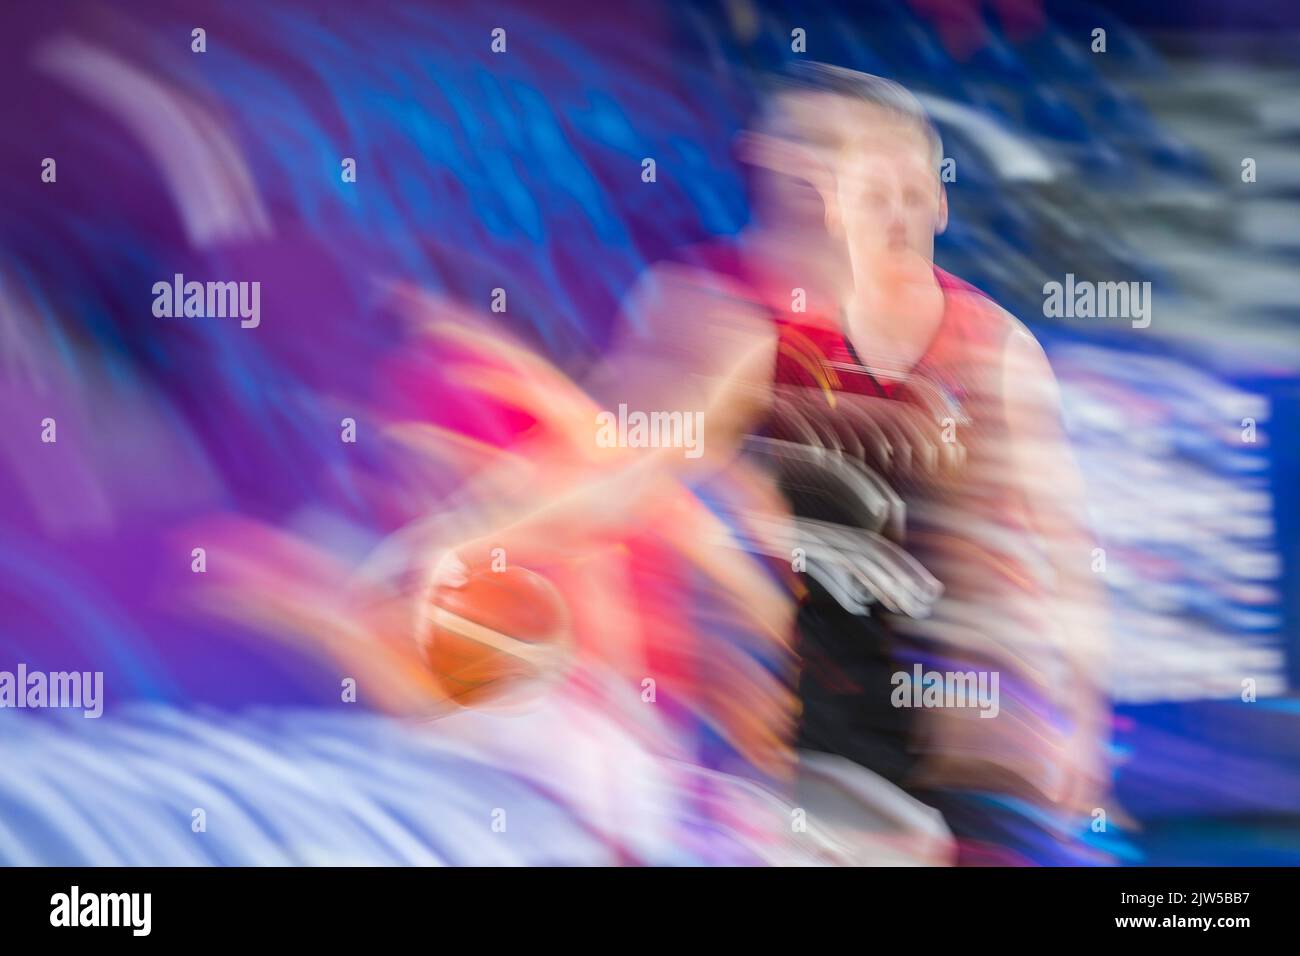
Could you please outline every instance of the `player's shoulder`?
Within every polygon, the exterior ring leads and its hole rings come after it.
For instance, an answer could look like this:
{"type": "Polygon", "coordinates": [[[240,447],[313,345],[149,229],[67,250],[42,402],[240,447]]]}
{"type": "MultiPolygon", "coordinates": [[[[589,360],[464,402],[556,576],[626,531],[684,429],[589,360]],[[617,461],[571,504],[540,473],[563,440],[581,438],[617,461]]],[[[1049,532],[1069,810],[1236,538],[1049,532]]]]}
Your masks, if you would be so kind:
{"type": "Polygon", "coordinates": [[[955,312],[961,325],[969,336],[991,345],[1000,345],[1007,352],[1022,353],[1042,350],[1036,338],[1027,326],[986,292],[969,282],[935,266],[935,272],[950,309],[955,312]]]}

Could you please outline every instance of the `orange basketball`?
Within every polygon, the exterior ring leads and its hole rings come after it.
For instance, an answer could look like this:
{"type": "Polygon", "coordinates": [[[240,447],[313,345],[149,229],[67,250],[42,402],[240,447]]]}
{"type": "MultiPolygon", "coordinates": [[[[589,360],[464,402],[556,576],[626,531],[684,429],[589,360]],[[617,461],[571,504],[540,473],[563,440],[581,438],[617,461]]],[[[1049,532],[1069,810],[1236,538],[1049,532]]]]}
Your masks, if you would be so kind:
{"type": "Polygon", "coordinates": [[[426,661],[451,699],[462,705],[480,704],[490,700],[517,696],[529,690],[536,690],[562,671],[572,643],[567,610],[559,591],[544,577],[521,567],[508,567],[500,571],[478,570],[467,573],[467,581],[459,587],[440,586],[432,594],[427,616],[424,649],[426,661]]]}

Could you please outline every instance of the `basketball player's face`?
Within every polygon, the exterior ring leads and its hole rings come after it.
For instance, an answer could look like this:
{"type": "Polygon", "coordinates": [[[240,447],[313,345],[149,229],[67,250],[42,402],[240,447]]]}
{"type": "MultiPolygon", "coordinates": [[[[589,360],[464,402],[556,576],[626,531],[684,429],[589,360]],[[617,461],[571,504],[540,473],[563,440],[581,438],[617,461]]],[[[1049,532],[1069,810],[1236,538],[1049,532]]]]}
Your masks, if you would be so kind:
{"type": "Polygon", "coordinates": [[[772,174],[765,181],[765,204],[775,211],[781,232],[802,252],[843,272],[847,283],[852,271],[926,273],[933,256],[933,235],[946,226],[946,204],[936,170],[931,168],[930,143],[920,129],[876,106],[832,93],[787,93],[770,127],[748,137],[747,159],[772,174]]]}
{"type": "Polygon", "coordinates": [[[863,106],[848,113],[854,122],[846,124],[845,137],[831,163],[835,191],[828,204],[827,227],[844,241],[855,269],[894,270],[929,264],[933,258],[933,237],[946,223],[946,208],[936,169],[931,169],[929,144],[923,133],[910,124],[896,120],[877,109],[863,106]]]}

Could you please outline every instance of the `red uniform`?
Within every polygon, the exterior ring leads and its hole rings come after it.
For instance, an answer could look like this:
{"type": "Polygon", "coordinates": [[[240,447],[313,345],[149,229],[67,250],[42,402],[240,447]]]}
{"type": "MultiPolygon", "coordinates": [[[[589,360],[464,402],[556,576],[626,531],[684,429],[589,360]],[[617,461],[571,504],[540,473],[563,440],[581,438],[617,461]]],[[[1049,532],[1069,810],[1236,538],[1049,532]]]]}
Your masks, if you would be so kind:
{"type": "MultiPolygon", "coordinates": [[[[802,386],[825,397],[824,414],[835,417],[837,403],[851,395],[909,403],[923,410],[937,442],[946,430],[966,451],[958,472],[944,476],[889,474],[884,476],[904,498],[908,510],[903,544],[944,584],[944,594],[929,618],[914,620],[895,615],[854,616],[825,601],[806,603],[798,618],[804,671],[800,687],[804,724],[801,746],[841,753],[892,779],[905,780],[912,765],[907,741],[914,716],[889,707],[890,675],[916,659],[948,669],[996,670],[1001,673],[1004,722],[1032,735],[1037,721],[1059,722],[1054,702],[1065,698],[1057,632],[1049,597],[1054,584],[1025,499],[1021,474],[1014,460],[1004,397],[1005,344],[1016,327],[1013,318],[977,289],[936,267],[933,272],[945,298],[942,320],[922,356],[902,380],[883,380],[870,372],[871,359],[848,341],[837,320],[791,311],[791,289],[775,289],[753,273],[735,246],[705,246],[694,251],[690,263],[736,280],[736,293],[768,310],[779,332],[773,382],[778,386],[802,386]]],[[[990,769],[982,779],[1005,779],[1003,755],[995,744],[987,750],[990,769]]],[[[1045,765],[1031,773],[1037,788],[1054,770],[1045,765]]]]}

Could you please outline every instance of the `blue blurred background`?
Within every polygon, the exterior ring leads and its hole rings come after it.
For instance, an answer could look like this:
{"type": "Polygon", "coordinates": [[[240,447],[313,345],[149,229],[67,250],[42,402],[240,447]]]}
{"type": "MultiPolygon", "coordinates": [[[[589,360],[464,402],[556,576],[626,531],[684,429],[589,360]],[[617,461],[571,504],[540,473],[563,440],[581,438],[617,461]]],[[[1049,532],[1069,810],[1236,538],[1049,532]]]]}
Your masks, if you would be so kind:
{"type": "MultiPolygon", "coordinates": [[[[329,517],[349,529],[358,556],[408,519],[410,509],[365,493],[363,475],[384,469],[381,453],[357,449],[347,466],[332,431],[340,409],[376,404],[387,395],[383,368],[404,334],[375,281],[391,275],[475,304],[509,276],[514,330],[576,376],[603,354],[621,298],[645,267],[688,244],[738,231],[747,220],[745,179],[731,145],[755,108],[756,78],[804,56],[896,79],[925,99],[957,170],[937,263],[990,293],[1039,335],[1061,380],[1068,424],[1088,480],[1091,520],[1106,554],[1115,628],[1116,784],[1120,804],[1138,822],[1108,845],[1124,864],[1300,863],[1300,560],[1295,432],[1300,409],[1300,172],[1296,11],[1262,4],[1121,4],[872,0],[809,5],[734,1],[635,6],[356,4],[23,4],[0,12],[0,71],[6,96],[0,139],[0,317],[3,394],[0,661],[105,669],[115,700],[239,714],[254,706],[327,707],[334,689],[287,650],[177,611],[164,597],[180,585],[162,567],[177,527],[217,510],[296,529],[329,517]],[[262,309],[285,317],[249,335],[211,322],[160,333],[139,292],[176,271],[270,277],[262,309]],[[1150,329],[1101,320],[1043,318],[1043,284],[1064,277],[1152,281],[1156,299],[1150,329]],[[56,415],[69,459],[57,468],[32,458],[28,438],[43,415],[56,415]],[[175,175],[197,175],[222,202],[177,194],[175,175]],[[34,175],[44,156],[59,157],[56,190],[34,175]],[[356,186],[339,182],[339,157],[357,159],[356,186]],[[489,51],[492,28],[508,29],[508,56],[489,51]],[[208,53],[190,53],[192,27],[207,29],[208,53]],[[657,158],[658,182],[640,182],[641,158],[657,158]],[[1256,680],[1258,701],[1242,701],[1242,675],[1256,680]],[[807,53],[791,52],[794,28],[806,30],[807,53]],[[1242,443],[1244,418],[1257,421],[1257,441],[1242,443]],[[1091,52],[1094,29],[1105,29],[1106,52],[1091,52]],[[1241,178],[1246,157],[1257,161],[1256,181],[1241,178]]],[[[16,822],[0,859],[51,862],[107,859],[52,831],[25,844],[16,822]]],[[[43,773],[28,725],[0,719],[0,742],[14,765],[43,773]]],[[[52,777],[28,791],[0,784],[7,822],[66,786],[52,777]]],[[[69,760],[90,760],[69,738],[69,760]]]]}

